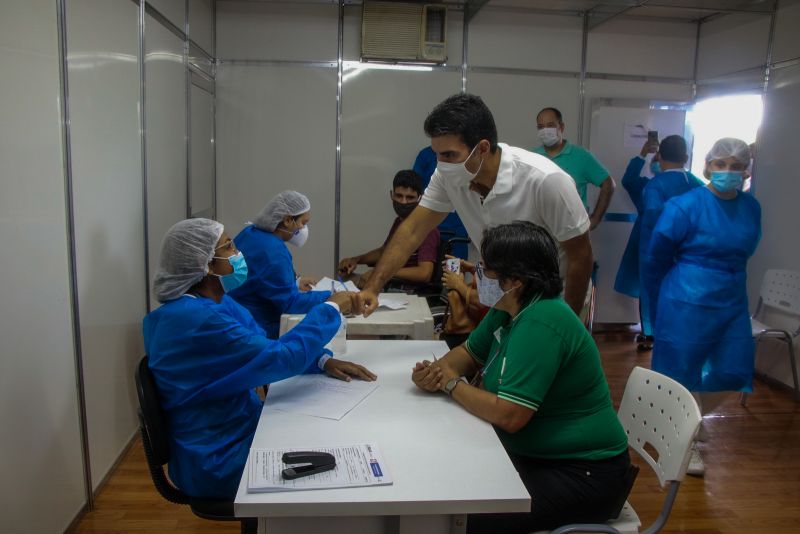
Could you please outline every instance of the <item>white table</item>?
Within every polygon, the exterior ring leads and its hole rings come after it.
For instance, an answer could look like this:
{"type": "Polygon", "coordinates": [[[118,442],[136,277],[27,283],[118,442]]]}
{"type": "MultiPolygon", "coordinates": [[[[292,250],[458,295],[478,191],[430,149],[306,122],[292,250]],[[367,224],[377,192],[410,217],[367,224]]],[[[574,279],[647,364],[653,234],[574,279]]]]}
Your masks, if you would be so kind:
{"type": "Polygon", "coordinates": [[[378,375],[379,388],[340,421],[289,414],[270,409],[268,396],[253,442],[255,448],[301,447],[306,448],[374,442],[379,446],[394,483],[390,486],[270,493],[247,493],[247,466],[235,500],[235,514],[241,517],[259,517],[259,533],[348,534],[397,533],[416,534],[465,532],[466,513],[521,512],[530,510],[530,498],[491,425],[473,416],[444,394],[432,394],[419,390],[409,379],[415,361],[431,358],[431,350],[440,355],[448,350],[443,342],[431,341],[354,340],[348,342],[347,358],[365,365],[378,375]]]}
{"type": "MultiPolygon", "coordinates": [[[[425,340],[433,339],[433,318],[425,298],[415,295],[410,295],[399,293],[384,293],[379,296],[399,300],[408,300],[408,307],[400,310],[391,310],[387,308],[379,308],[368,317],[356,316],[347,319],[347,336],[405,336],[410,339],[425,340]]],[[[281,318],[279,335],[282,335],[301,321],[306,316],[302,314],[283,314],[281,318]]]]}

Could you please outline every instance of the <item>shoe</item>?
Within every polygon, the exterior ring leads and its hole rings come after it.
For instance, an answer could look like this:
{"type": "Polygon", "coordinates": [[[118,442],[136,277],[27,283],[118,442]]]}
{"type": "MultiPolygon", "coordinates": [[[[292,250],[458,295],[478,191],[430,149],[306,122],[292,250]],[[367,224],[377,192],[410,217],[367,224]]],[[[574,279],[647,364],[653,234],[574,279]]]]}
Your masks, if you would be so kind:
{"type": "Polygon", "coordinates": [[[637,352],[645,352],[653,350],[653,346],[652,342],[643,342],[638,344],[636,348],[637,352]]]}
{"type": "Polygon", "coordinates": [[[687,474],[694,476],[703,477],[705,470],[705,466],[699,451],[694,444],[691,449],[691,455],[687,470],[687,474]]]}

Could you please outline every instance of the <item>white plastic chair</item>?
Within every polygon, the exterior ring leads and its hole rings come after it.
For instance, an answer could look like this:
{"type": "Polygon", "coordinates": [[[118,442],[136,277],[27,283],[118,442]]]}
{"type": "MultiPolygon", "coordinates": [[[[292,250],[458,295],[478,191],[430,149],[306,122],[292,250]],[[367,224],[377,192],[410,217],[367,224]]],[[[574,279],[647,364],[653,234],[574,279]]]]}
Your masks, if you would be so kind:
{"type": "MultiPolygon", "coordinates": [[[[681,482],[685,476],[691,454],[691,446],[701,420],[701,415],[698,405],[688,390],[676,381],[652,370],[636,367],[629,377],[618,413],[620,421],[628,436],[628,443],[654,470],[662,487],[670,483],[659,517],[641,534],[652,534],[660,531],[666,523],[675,500],[681,482]],[[658,453],[655,459],[644,447],[648,444],[658,453]]],[[[619,517],[604,524],[576,524],[563,526],[553,530],[550,534],[562,534],[580,532],[598,532],[618,534],[638,534],[641,521],[627,501],[619,517]]]]}
{"type": "MultiPolygon", "coordinates": [[[[800,273],[788,270],[768,270],[765,274],[761,287],[759,301],[754,314],[751,318],[752,334],[756,342],[756,350],[761,339],[768,337],[781,340],[787,343],[796,400],[800,403],[800,389],[798,382],[796,359],[793,340],[800,334],[800,273]],[[765,324],[760,320],[763,316],[763,312],[768,308],[791,317],[797,321],[797,326],[793,332],[765,324]]],[[[741,405],[746,405],[748,393],[743,393],[741,397],[741,405]]]]}

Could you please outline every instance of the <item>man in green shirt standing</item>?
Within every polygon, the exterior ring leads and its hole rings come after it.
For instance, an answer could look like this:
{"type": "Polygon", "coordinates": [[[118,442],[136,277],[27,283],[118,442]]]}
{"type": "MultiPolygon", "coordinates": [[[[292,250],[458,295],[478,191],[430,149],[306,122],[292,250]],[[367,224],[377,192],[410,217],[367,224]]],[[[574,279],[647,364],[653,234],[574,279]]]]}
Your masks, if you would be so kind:
{"type": "Polygon", "coordinates": [[[608,171],[595,157],[592,153],[582,147],[568,142],[564,137],[565,126],[561,112],[557,108],[547,107],[540,111],[537,117],[537,127],[542,146],[535,148],[533,152],[543,155],[552,160],[571,176],[575,182],[579,195],[590,216],[590,230],[594,230],[600,223],[609,205],[615,189],[615,183],[608,171]],[[590,183],[600,188],[600,192],[593,212],[589,212],[586,194],[586,187],[590,183]]]}

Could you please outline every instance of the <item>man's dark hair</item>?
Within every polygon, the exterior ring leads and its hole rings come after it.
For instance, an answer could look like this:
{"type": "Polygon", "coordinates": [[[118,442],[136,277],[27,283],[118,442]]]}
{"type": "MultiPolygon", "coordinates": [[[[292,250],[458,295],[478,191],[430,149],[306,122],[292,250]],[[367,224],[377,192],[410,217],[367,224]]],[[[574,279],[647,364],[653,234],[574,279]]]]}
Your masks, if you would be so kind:
{"type": "Polygon", "coordinates": [[[420,195],[424,194],[423,179],[419,174],[412,170],[399,170],[396,174],[393,180],[393,190],[398,187],[411,188],[420,195]]]}
{"type": "Polygon", "coordinates": [[[660,142],[658,150],[660,160],[672,163],[684,164],[688,160],[687,148],[687,144],[684,138],[678,135],[669,135],[660,142]]]}
{"type": "Polygon", "coordinates": [[[561,112],[557,108],[551,107],[546,107],[544,108],[538,112],[536,117],[538,122],[538,117],[544,112],[549,111],[553,112],[556,116],[557,120],[559,123],[563,123],[563,117],[561,112]]]}
{"type": "Polygon", "coordinates": [[[457,94],[449,97],[434,108],[427,117],[424,123],[424,132],[431,138],[450,134],[457,135],[471,150],[483,139],[487,139],[490,143],[490,149],[493,154],[497,148],[497,129],[491,112],[479,96],[468,94],[457,94]]]}
{"type": "Polygon", "coordinates": [[[488,228],[484,231],[481,246],[481,254],[485,267],[496,272],[500,281],[519,279],[522,283],[519,299],[521,303],[526,303],[537,295],[544,299],[557,297],[563,289],[563,283],[560,275],[558,249],[555,241],[549,233],[542,227],[526,221],[515,221],[511,223],[488,228]]]}

